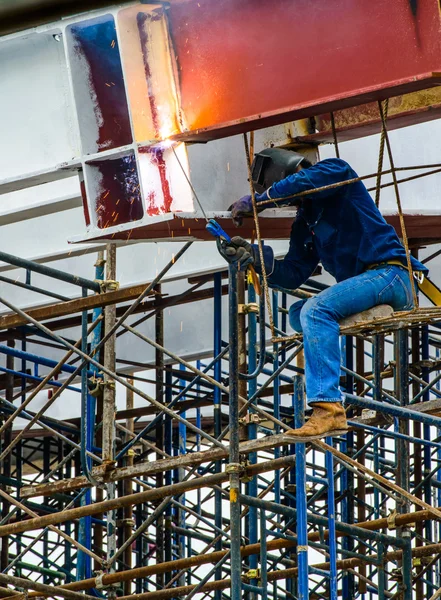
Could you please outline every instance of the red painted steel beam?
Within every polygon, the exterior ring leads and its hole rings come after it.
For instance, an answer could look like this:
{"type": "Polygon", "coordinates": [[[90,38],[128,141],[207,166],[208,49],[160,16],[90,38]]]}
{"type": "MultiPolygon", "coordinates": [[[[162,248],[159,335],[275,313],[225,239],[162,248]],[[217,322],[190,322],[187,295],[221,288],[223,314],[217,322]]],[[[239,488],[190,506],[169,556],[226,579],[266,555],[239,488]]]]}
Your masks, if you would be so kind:
{"type": "Polygon", "coordinates": [[[417,14],[413,15],[408,0],[373,0],[366,2],[359,0],[278,0],[183,0],[173,2],[167,12],[175,59],[181,112],[185,129],[174,138],[187,141],[205,141],[296,119],[312,116],[430,87],[441,83],[441,39],[439,0],[419,0],[417,14]]]}
{"type": "MultiPolygon", "coordinates": [[[[213,237],[205,229],[205,219],[183,218],[176,215],[173,219],[149,225],[135,227],[131,230],[112,232],[112,241],[123,240],[160,240],[175,241],[195,239],[201,241],[212,241],[213,237]]],[[[423,243],[434,243],[441,240],[441,215],[414,215],[406,214],[405,222],[408,238],[417,246],[419,240],[423,243]]],[[[289,239],[293,217],[270,218],[260,217],[260,224],[265,239],[289,239]]],[[[244,219],[244,226],[236,229],[230,218],[222,218],[216,217],[216,220],[226,232],[232,236],[239,235],[249,239],[255,238],[255,227],[252,219],[244,219]]],[[[396,230],[401,238],[401,232],[398,215],[386,215],[386,219],[396,230]]],[[[103,238],[97,237],[87,239],[88,242],[97,241],[103,238]]],[[[105,240],[105,232],[103,234],[105,240]]]]}

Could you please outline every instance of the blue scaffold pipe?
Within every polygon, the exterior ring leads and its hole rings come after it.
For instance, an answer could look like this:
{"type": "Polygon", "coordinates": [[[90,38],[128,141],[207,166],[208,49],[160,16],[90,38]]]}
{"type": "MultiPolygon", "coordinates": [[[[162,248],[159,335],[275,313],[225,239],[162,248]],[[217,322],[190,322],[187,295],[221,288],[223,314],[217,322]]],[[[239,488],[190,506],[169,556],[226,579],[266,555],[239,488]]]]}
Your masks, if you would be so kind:
{"type": "MultiPolygon", "coordinates": [[[[0,353],[5,355],[24,360],[31,362],[38,365],[45,366],[52,368],[56,367],[58,365],[58,361],[53,360],[31,353],[20,350],[4,345],[0,344],[0,353]]],[[[65,364],[60,367],[61,371],[69,373],[72,373],[76,371],[76,367],[71,365],[65,364]]],[[[89,374],[92,374],[92,371],[88,371],[89,374]]]]}
{"type": "Polygon", "coordinates": [[[345,394],[346,403],[365,408],[392,415],[392,416],[408,420],[412,420],[436,427],[441,427],[441,418],[431,415],[410,409],[408,406],[404,407],[397,406],[371,399],[361,397],[350,394],[345,394]]]}

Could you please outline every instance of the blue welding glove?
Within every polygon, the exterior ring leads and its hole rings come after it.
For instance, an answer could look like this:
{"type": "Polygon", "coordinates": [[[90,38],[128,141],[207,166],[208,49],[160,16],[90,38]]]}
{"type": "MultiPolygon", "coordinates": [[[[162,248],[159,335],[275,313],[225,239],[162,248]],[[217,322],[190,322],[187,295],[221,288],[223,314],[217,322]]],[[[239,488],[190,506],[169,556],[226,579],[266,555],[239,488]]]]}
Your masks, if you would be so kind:
{"type": "MultiPolygon", "coordinates": [[[[231,205],[228,209],[229,211],[230,209],[233,222],[236,227],[242,226],[244,216],[252,216],[253,212],[252,201],[251,195],[247,195],[242,197],[231,205]]],[[[258,204],[260,201],[268,199],[267,192],[262,193],[264,194],[255,194],[256,203],[258,204]]],[[[257,208],[259,213],[267,207],[262,207],[261,209],[257,208]]]]}
{"type": "Polygon", "coordinates": [[[255,260],[254,247],[242,237],[236,236],[231,239],[230,243],[217,237],[217,243],[218,251],[227,262],[231,264],[236,264],[240,270],[245,270],[249,265],[254,264],[255,260]]]}

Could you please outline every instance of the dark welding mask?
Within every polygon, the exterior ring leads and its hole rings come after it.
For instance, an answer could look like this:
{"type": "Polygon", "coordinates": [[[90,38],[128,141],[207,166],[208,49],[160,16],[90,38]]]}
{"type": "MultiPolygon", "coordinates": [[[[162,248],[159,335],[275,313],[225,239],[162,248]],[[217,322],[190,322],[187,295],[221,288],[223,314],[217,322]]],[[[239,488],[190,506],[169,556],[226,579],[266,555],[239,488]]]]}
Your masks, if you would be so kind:
{"type": "Polygon", "coordinates": [[[269,148],[263,150],[255,155],[252,166],[252,179],[254,190],[260,194],[267,190],[273,184],[296,172],[298,167],[305,158],[304,156],[296,152],[279,148],[269,148]]]}

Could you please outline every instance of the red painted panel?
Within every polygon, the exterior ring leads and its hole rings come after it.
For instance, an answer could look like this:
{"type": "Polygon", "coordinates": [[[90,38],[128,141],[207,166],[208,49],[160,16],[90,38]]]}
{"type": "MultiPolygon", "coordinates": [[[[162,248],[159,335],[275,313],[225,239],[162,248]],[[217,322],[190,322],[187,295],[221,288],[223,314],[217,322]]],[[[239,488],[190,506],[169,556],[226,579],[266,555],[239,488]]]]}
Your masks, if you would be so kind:
{"type": "Polygon", "coordinates": [[[180,0],[172,4],[168,12],[172,42],[176,54],[182,112],[189,132],[181,134],[181,139],[209,139],[243,130],[312,115],[430,86],[440,81],[441,65],[441,38],[439,0],[419,0],[416,18],[412,15],[409,0],[180,0]]]}

